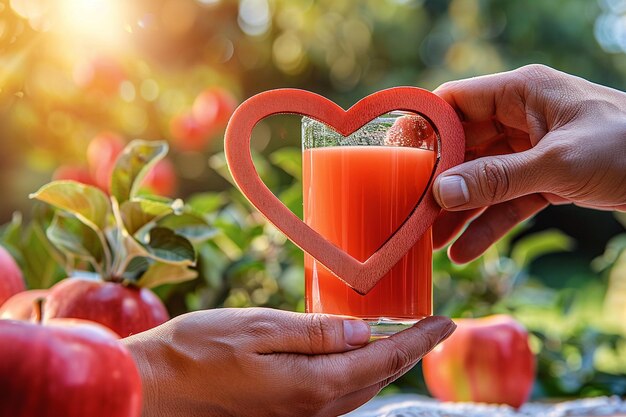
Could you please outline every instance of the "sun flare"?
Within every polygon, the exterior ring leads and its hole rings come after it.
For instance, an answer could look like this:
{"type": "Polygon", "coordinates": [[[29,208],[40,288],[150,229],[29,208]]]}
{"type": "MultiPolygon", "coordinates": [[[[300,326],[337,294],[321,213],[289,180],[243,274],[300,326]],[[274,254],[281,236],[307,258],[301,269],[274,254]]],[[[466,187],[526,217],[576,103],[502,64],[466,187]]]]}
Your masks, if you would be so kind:
{"type": "Polygon", "coordinates": [[[11,7],[19,15],[27,19],[33,29],[40,32],[50,32],[61,36],[63,42],[72,43],[81,43],[96,47],[105,47],[114,48],[123,46],[123,39],[126,32],[126,17],[127,7],[119,0],[11,0],[11,7]]]}
{"type": "Polygon", "coordinates": [[[97,44],[105,46],[120,46],[124,31],[124,10],[120,1],[112,0],[60,0],[57,6],[54,29],[63,34],[97,44]]]}

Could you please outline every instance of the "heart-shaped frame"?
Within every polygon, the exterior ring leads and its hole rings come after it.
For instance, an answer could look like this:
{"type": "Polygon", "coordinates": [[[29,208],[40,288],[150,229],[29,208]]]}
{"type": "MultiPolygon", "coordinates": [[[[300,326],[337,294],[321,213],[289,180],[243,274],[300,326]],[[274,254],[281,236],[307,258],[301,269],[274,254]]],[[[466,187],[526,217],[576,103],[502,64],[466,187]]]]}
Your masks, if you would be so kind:
{"type": "Polygon", "coordinates": [[[429,91],[414,87],[397,87],[380,91],[366,97],[346,111],[331,101],[315,93],[297,89],[280,89],[263,92],[248,99],[237,108],[229,121],[225,136],[225,152],[228,165],[234,181],[251,203],[272,223],[297,245],[324,265],[343,281],[360,294],[367,294],[376,284],[409,250],[433,223],[440,210],[432,194],[433,179],[442,172],[463,162],[465,141],[462,125],[455,111],[443,100],[429,91]],[[267,117],[278,114],[296,114],[309,117],[329,126],[344,136],[349,135],[377,117],[394,110],[406,111],[419,114],[430,122],[439,137],[439,158],[433,175],[418,205],[391,237],[366,261],[360,262],[327,240],[290,211],[268,188],[259,177],[252,160],[250,144],[253,129],[258,122],[267,117]]]}

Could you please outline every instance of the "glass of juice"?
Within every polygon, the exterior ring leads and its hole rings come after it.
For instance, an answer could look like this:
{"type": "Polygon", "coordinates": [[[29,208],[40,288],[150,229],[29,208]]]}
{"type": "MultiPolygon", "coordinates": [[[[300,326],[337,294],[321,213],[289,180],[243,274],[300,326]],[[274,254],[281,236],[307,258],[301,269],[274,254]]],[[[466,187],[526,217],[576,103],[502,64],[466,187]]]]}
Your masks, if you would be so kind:
{"type": "MultiPolygon", "coordinates": [[[[429,183],[438,157],[438,137],[428,120],[416,114],[396,111],[380,116],[349,136],[344,137],[323,123],[304,117],[302,123],[303,157],[303,188],[304,222],[329,241],[361,262],[366,260],[393,235],[417,206],[429,183]]],[[[317,260],[305,253],[305,283],[306,311],[354,316],[366,320],[371,327],[373,338],[385,337],[409,327],[421,319],[432,314],[432,234],[429,228],[403,258],[365,295],[359,294],[338,278],[317,260]]]]}

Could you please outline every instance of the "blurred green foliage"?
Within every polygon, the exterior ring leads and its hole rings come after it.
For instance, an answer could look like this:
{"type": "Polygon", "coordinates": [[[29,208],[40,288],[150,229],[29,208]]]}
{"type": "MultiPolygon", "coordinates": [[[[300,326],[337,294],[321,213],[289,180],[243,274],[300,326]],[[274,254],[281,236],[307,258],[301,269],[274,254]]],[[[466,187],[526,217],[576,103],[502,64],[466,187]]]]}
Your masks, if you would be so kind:
{"type": "MultiPolygon", "coordinates": [[[[87,144],[100,131],[114,131],[128,139],[135,137],[174,140],[170,124],[206,87],[220,85],[241,100],[265,89],[290,86],[314,90],[347,107],[373,91],[396,85],[415,85],[431,89],[448,80],[512,69],[528,63],[543,63],[603,84],[623,89],[626,78],[626,42],[622,32],[626,6],[625,0],[573,1],[419,0],[142,0],[132,3],[112,0],[106,3],[118,8],[119,20],[106,20],[107,14],[77,7],[80,13],[59,13],[77,21],[47,21],[50,10],[45,1],[0,2],[0,171],[2,239],[23,266],[30,288],[48,287],[64,276],[63,257],[52,248],[43,231],[52,216],[46,208],[28,201],[26,196],[49,180],[52,170],[62,164],[84,163],[87,144]],[[85,66],[97,75],[85,82],[85,66]]],[[[575,210],[574,228],[587,234],[575,238],[558,229],[533,230],[532,224],[522,225],[473,263],[462,266],[451,264],[443,250],[434,255],[434,293],[437,313],[463,317],[510,313],[530,328],[539,361],[535,398],[626,393],[626,251],[626,238],[614,224],[605,231],[612,214],[590,214],[575,210]],[[594,242],[593,254],[578,252],[589,242],[594,242]],[[614,238],[606,244],[595,235],[601,232],[614,238]]],[[[156,288],[173,315],[204,308],[264,306],[303,311],[303,254],[251,208],[231,183],[221,150],[223,131],[214,131],[210,142],[202,152],[177,151],[172,156],[180,182],[180,195],[219,230],[214,238],[197,246],[199,277],[193,281],[156,288]]],[[[299,124],[297,117],[263,121],[256,128],[253,143],[256,166],[265,182],[296,214],[301,215],[299,124]]],[[[397,382],[390,390],[426,392],[418,368],[397,382]]],[[[561,219],[548,216],[547,223],[561,219]]]]}

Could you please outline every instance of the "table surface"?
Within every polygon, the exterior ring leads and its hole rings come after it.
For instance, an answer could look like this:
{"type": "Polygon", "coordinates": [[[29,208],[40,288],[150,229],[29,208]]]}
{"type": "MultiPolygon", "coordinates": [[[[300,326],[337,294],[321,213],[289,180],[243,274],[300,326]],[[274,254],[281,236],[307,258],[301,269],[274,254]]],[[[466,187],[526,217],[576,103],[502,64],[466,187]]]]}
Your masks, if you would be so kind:
{"type": "Polygon", "coordinates": [[[602,397],[581,399],[550,404],[542,403],[528,403],[518,410],[507,406],[467,403],[442,403],[427,397],[413,394],[398,394],[375,398],[358,409],[345,415],[345,417],[528,417],[532,416],[553,417],[566,417],[570,416],[583,417],[601,416],[608,417],[626,417],[626,402],[618,397],[602,397]]]}

